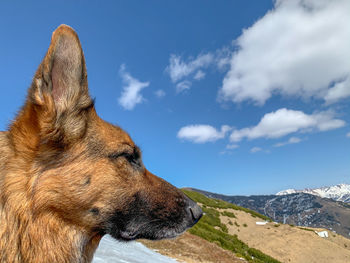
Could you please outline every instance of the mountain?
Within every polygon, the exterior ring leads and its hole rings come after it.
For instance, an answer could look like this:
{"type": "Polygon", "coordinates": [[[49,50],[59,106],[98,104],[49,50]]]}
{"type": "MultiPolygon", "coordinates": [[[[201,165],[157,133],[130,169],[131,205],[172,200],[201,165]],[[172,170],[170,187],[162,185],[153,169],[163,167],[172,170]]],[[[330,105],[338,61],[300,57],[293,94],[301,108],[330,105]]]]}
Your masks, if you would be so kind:
{"type": "Polygon", "coordinates": [[[320,228],[325,228],[340,234],[348,238],[350,233],[350,204],[332,200],[334,199],[324,198],[318,196],[305,193],[295,193],[280,195],[266,195],[244,196],[229,196],[212,193],[196,189],[192,189],[211,198],[216,198],[256,211],[266,216],[270,217],[274,221],[293,225],[320,228]]]}
{"type": "MultiPolygon", "coordinates": [[[[228,203],[217,199],[209,198],[197,192],[186,189],[185,193],[200,205],[205,213],[201,220],[185,234],[175,239],[154,242],[150,241],[140,241],[147,246],[154,249],[160,253],[175,258],[181,262],[193,263],[198,262],[215,263],[213,262],[228,263],[238,262],[269,263],[285,262],[294,263],[304,262],[313,263],[339,263],[350,262],[350,240],[339,235],[328,231],[328,238],[323,238],[316,234],[315,231],[324,231],[324,229],[299,227],[291,225],[269,222],[267,218],[251,210],[228,203]],[[209,241],[212,246],[207,246],[209,241]],[[231,251],[231,257],[227,254],[231,251]]],[[[316,196],[308,195],[313,198],[316,196]]]]}
{"type": "Polygon", "coordinates": [[[275,195],[286,195],[296,193],[305,193],[315,195],[324,198],[328,198],[332,199],[336,201],[340,201],[348,203],[350,203],[350,185],[348,184],[339,184],[337,185],[328,187],[324,187],[312,189],[306,188],[308,189],[301,190],[289,189],[282,191],[279,192],[275,195]]]}

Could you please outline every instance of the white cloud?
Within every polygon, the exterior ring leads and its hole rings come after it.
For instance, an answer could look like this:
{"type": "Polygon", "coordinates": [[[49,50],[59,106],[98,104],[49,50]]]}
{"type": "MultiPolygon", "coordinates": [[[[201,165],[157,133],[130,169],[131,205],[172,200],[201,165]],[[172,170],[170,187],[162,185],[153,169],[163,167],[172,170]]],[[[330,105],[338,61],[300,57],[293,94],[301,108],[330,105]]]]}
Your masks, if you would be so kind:
{"type": "Polygon", "coordinates": [[[262,105],[274,94],[289,96],[308,98],[312,97],[322,99],[328,104],[333,103],[350,96],[350,32],[349,28],[350,22],[350,0],[276,0],[274,8],[249,28],[243,31],[242,35],[234,42],[239,49],[232,54],[230,61],[230,69],[226,75],[219,93],[219,99],[228,101],[239,102],[250,100],[258,104],[262,105]]]}
{"type": "Polygon", "coordinates": [[[207,54],[201,54],[196,57],[197,58],[192,58],[190,59],[186,62],[182,60],[182,57],[174,54],[171,55],[169,61],[169,65],[166,70],[168,72],[173,83],[175,83],[179,81],[193,73],[198,70],[202,68],[205,68],[212,64],[214,60],[214,56],[210,53],[205,53],[207,54]]]}
{"type": "Polygon", "coordinates": [[[179,131],[177,135],[178,138],[194,142],[195,143],[200,143],[213,142],[218,140],[224,138],[227,133],[231,128],[229,126],[225,125],[222,126],[220,131],[213,127],[209,125],[190,125],[188,126],[182,127],[179,131]]]}
{"type": "Polygon", "coordinates": [[[349,131],[346,135],[346,137],[350,138],[350,133],[349,131]]]}
{"type": "Polygon", "coordinates": [[[345,80],[338,82],[331,87],[327,92],[327,93],[324,98],[326,102],[326,104],[330,104],[334,103],[343,98],[350,96],[350,77],[347,77],[345,80]]]}
{"type": "Polygon", "coordinates": [[[137,79],[133,77],[129,73],[125,71],[125,66],[124,63],[121,67],[119,72],[123,82],[123,89],[121,95],[118,100],[119,103],[124,109],[128,110],[132,110],[136,105],[137,104],[141,103],[144,99],[141,93],[141,90],[149,86],[150,82],[141,82],[137,79]]]}
{"type": "Polygon", "coordinates": [[[226,147],[226,149],[230,149],[231,150],[239,148],[239,145],[235,144],[228,144],[226,147]]]}
{"type": "Polygon", "coordinates": [[[164,90],[160,89],[157,90],[157,92],[156,90],[154,94],[159,98],[161,98],[165,96],[166,94],[164,90]]]}
{"type": "Polygon", "coordinates": [[[194,76],[195,81],[196,80],[200,80],[204,78],[206,74],[201,70],[198,70],[196,74],[194,76]]]}
{"type": "Polygon", "coordinates": [[[254,147],[249,151],[252,153],[254,153],[262,151],[263,149],[259,147],[254,147]]]}
{"type": "Polygon", "coordinates": [[[296,144],[301,142],[302,140],[300,138],[296,137],[292,137],[287,141],[278,143],[272,146],[276,147],[280,147],[290,144],[296,144]]]}
{"type": "Polygon", "coordinates": [[[223,47],[223,48],[216,50],[215,55],[216,53],[216,65],[218,69],[223,71],[229,69],[231,59],[233,54],[232,49],[232,47],[223,47]]]}
{"type": "Polygon", "coordinates": [[[245,138],[249,139],[266,138],[279,138],[292,133],[298,132],[325,131],[343,127],[346,123],[342,120],[334,118],[334,112],[330,111],[316,112],[309,115],[301,111],[291,110],[283,108],[273,112],[265,114],[258,124],[256,126],[235,130],[231,133],[230,140],[233,142],[238,142],[245,138]]]}
{"type": "Polygon", "coordinates": [[[171,54],[169,60],[169,64],[165,70],[169,75],[172,82],[176,84],[176,89],[177,93],[190,89],[193,81],[197,81],[201,80],[205,78],[206,74],[205,70],[209,68],[209,67],[213,67],[222,71],[227,69],[230,63],[230,59],[232,54],[230,47],[225,47],[218,49],[213,52],[201,53],[196,57],[183,58],[182,56],[171,54]]]}
{"type": "Polygon", "coordinates": [[[179,82],[176,86],[176,92],[179,93],[180,93],[186,90],[190,89],[190,88],[192,84],[190,81],[185,80],[181,82],[179,82]]]}

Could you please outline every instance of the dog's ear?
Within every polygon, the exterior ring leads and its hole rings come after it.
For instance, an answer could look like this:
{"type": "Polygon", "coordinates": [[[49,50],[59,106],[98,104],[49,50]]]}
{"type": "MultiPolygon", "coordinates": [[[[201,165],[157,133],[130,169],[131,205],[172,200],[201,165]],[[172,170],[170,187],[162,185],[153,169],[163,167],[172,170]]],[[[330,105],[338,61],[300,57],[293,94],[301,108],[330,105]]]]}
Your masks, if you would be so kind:
{"type": "Polygon", "coordinates": [[[47,100],[53,99],[55,109],[58,114],[66,111],[70,111],[85,106],[91,102],[88,91],[86,67],[83,53],[79,39],[75,31],[70,26],[62,25],[56,29],[52,35],[51,43],[46,55],[38,69],[34,78],[30,94],[34,104],[42,105],[49,103],[47,100]]]}
{"type": "Polygon", "coordinates": [[[87,80],[87,75],[84,56],[78,36],[73,29],[65,25],[61,25],[54,31],[49,48],[33,79],[32,85],[29,89],[26,103],[13,124],[11,130],[17,140],[27,144],[32,141],[30,148],[50,142],[66,144],[75,140],[84,133],[86,128],[89,109],[93,108],[93,102],[89,95],[87,80]]]}

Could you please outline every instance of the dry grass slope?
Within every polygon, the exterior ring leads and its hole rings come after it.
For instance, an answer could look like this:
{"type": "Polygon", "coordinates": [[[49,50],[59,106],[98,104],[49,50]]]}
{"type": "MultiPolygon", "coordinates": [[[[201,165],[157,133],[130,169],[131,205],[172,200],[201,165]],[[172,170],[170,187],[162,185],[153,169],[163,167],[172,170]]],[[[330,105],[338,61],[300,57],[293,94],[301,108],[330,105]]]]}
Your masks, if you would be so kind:
{"type": "Polygon", "coordinates": [[[157,250],[161,253],[187,263],[198,262],[262,262],[321,263],[339,263],[350,262],[350,240],[329,231],[329,238],[321,238],[314,231],[321,231],[324,229],[303,228],[290,225],[280,224],[276,224],[272,222],[267,218],[253,211],[219,200],[208,198],[196,192],[185,190],[183,191],[201,205],[206,214],[195,227],[191,229],[184,235],[176,239],[157,242],[143,242],[149,247],[157,250]],[[267,221],[267,225],[256,225],[256,221],[267,221]]]}

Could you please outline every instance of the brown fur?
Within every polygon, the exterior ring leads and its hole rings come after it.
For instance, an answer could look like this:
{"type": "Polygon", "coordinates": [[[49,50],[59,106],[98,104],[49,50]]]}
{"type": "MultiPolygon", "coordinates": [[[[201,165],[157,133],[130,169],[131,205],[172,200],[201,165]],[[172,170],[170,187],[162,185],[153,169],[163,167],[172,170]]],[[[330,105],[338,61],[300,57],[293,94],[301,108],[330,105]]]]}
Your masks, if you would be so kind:
{"type": "Polygon", "coordinates": [[[70,27],[62,25],[53,33],[51,43],[47,53],[35,75],[24,106],[10,126],[9,131],[0,133],[0,242],[0,262],[82,262],[90,262],[102,236],[107,233],[120,240],[131,240],[139,237],[157,239],[175,236],[197,221],[201,214],[194,204],[177,189],[149,172],[145,169],[140,158],[140,153],[128,134],[121,129],[106,122],[99,118],[88,92],[86,67],[82,49],[77,35],[70,27]]]}

